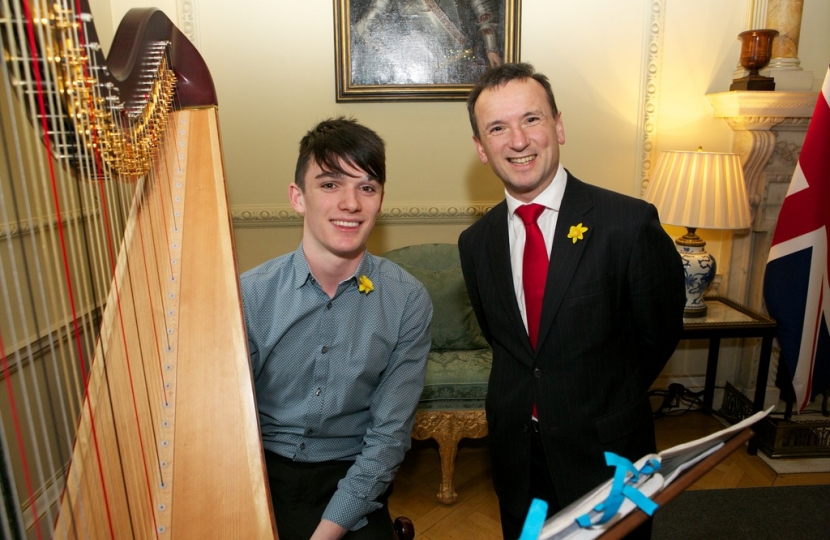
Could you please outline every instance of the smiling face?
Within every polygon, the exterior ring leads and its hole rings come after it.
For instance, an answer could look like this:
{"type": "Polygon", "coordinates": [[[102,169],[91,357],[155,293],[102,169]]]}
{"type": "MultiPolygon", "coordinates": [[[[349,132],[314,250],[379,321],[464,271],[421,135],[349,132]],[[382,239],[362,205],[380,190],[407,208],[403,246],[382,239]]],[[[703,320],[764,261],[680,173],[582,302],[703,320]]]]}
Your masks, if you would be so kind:
{"type": "Polygon", "coordinates": [[[368,239],[380,211],[383,198],[383,185],[360,169],[340,160],[339,164],[346,174],[322,169],[312,158],[304,174],[304,184],[302,189],[293,182],[289,187],[289,198],[293,208],[304,217],[303,244],[304,253],[313,271],[316,265],[339,265],[344,262],[353,262],[356,267],[362,256],[368,239]]]}
{"type": "Polygon", "coordinates": [[[510,195],[523,202],[530,202],[550,184],[559,166],[559,146],[565,142],[564,128],[561,119],[561,114],[554,116],[544,88],[535,80],[529,78],[512,80],[503,85],[488,88],[482,91],[475,104],[474,112],[480,135],[473,138],[479,156],[483,164],[490,164],[494,172],[503,182],[506,190],[510,195]]]}

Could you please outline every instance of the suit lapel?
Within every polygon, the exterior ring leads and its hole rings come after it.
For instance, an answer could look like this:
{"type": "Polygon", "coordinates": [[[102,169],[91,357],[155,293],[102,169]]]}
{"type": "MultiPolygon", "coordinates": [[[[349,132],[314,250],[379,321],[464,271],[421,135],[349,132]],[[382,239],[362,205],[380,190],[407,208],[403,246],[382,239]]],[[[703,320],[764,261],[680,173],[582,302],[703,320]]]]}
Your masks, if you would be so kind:
{"type": "Polygon", "coordinates": [[[533,353],[522,318],[514,288],[510,254],[507,218],[507,202],[503,201],[498,205],[487,215],[493,218],[489,220],[490,232],[486,245],[488,261],[493,273],[495,282],[501,284],[495,293],[502,306],[508,311],[513,332],[520,338],[531,357],[533,353]]]}
{"type": "Polygon", "coordinates": [[[568,173],[568,178],[554,234],[539,330],[538,343],[543,342],[561,305],[565,293],[572,279],[585,247],[590,241],[594,226],[594,222],[590,213],[593,203],[583,183],[568,173]],[[583,240],[574,241],[568,237],[571,227],[580,223],[588,229],[583,235],[583,240]]]}

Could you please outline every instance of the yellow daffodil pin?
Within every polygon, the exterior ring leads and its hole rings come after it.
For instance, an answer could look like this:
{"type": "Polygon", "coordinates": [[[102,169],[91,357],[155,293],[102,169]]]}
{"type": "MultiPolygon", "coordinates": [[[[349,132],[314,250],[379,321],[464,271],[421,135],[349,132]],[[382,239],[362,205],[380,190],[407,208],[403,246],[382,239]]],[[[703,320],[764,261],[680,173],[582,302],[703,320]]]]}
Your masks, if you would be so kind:
{"type": "Polygon", "coordinates": [[[358,279],[358,288],[359,292],[367,295],[374,290],[373,282],[365,275],[361,275],[358,279]]]}
{"type": "Polygon", "coordinates": [[[583,240],[583,233],[587,232],[588,228],[583,226],[580,222],[579,225],[571,226],[569,231],[568,238],[572,239],[573,243],[575,243],[579,240],[583,240]]]}

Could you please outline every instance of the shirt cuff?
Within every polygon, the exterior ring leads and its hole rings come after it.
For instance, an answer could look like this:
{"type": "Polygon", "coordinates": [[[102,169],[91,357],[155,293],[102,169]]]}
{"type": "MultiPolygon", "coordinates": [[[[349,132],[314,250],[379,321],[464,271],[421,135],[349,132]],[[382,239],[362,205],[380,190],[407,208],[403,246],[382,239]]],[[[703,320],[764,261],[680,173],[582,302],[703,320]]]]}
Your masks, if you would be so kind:
{"type": "Polygon", "coordinates": [[[381,504],[375,501],[369,501],[352,496],[340,489],[338,489],[329,502],[326,509],[323,514],[322,518],[327,519],[351,531],[357,530],[368,523],[366,516],[370,513],[382,507],[381,504]]]}

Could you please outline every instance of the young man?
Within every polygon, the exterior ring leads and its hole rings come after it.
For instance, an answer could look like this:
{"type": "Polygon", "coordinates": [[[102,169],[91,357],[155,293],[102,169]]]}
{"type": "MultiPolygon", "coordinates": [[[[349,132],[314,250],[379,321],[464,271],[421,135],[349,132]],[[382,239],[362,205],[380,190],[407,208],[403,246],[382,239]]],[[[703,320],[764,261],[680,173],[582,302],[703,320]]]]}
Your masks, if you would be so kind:
{"type": "Polygon", "coordinates": [[[604,452],[612,452],[634,460],[655,450],[654,427],[647,392],[679,342],[685,301],[684,274],[680,257],[660,224],[656,210],[651,204],[580,182],[559,163],[559,146],[565,142],[564,127],[548,79],[526,64],[506,64],[487,71],[473,88],[467,103],[478,155],[503,182],[506,199],[460,235],[459,246],[462,266],[471,302],[482,329],[494,352],[486,405],[494,484],[498,496],[505,540],[518,538],[532,498],[548,501],[551,515],[611,477],[613,472],[605,463],[604,452]]]}
{"type": "Polygon", "coordinates": [[[260,423],[277,529],[281,540],[336,539],[365,540],[392,537],[392,522],[386,505],[393,477],[409,446],[415,409],[422,390],[430,341],[431,300],[423,286],[393,263],[369,254],[365,244],[381,209],[385,179],[385,145],[376,133],[352,120],[340,118],[321,122],[301,140],[295,176],[287,194],[294,209],[304,217],[303,238],[297,250],[269,261],[241,275],[241,285],[260,423]]]}

